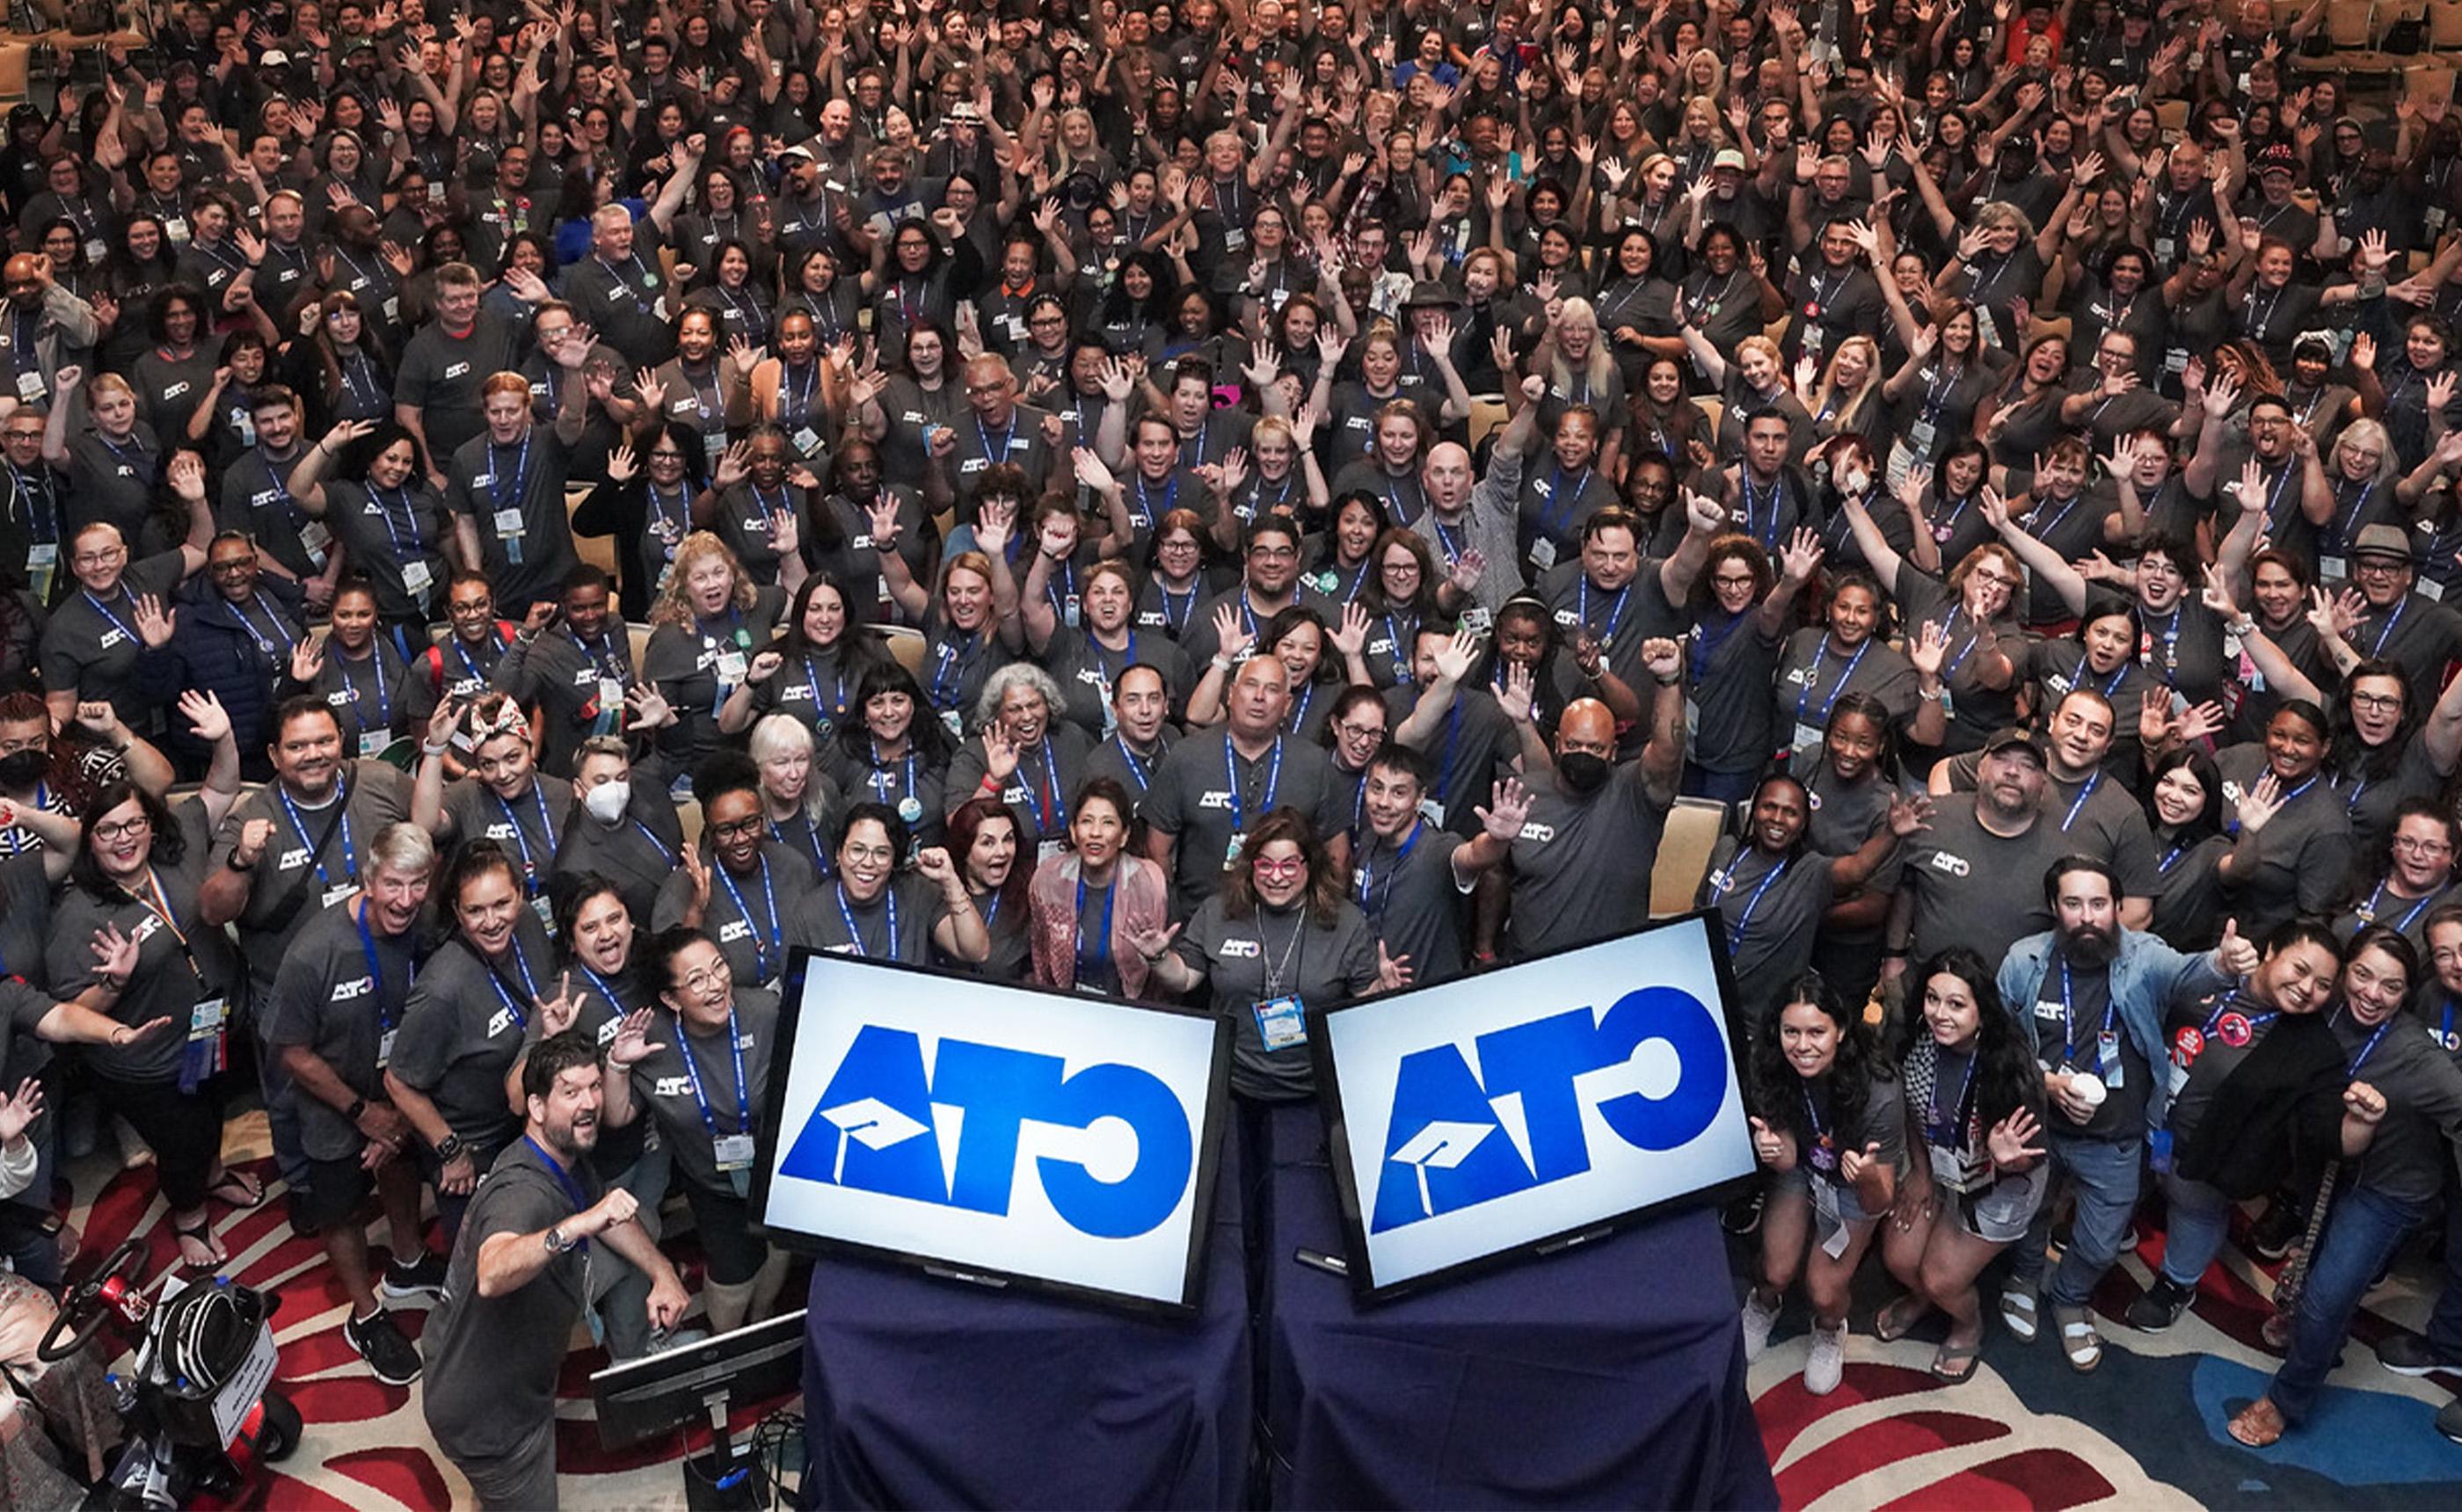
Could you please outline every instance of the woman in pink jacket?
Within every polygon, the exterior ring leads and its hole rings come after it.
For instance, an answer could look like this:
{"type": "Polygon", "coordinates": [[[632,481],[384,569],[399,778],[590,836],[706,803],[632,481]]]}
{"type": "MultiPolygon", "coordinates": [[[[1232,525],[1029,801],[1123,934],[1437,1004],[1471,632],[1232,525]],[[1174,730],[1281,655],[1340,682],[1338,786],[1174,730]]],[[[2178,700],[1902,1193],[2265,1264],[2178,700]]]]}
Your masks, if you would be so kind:
{"type": "Polygon", "coordinates": [[[1146,990],[1150,967],[1129,940],[1140,931],[1160,930],[1168,923],[1169,884],[1161,869],[1149,860],[1125,853],[1133,813],[1130,798],[1117,780],[1098,776],[1086,782],[1077,796],[1069,830],[1073,849],[1049,857],[1037,870],[1030,883],[1032,980],[1043,985],[1107,996],[1139,998],[1146,990]]]}

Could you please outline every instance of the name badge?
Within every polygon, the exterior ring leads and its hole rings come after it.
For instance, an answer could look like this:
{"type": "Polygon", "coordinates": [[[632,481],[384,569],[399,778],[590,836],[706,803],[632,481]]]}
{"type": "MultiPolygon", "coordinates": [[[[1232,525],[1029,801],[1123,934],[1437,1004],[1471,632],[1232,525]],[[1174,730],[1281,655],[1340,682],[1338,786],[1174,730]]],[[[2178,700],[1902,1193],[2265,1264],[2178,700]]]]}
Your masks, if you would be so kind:
{"type": "Polygon", "coordinates": [[[432,570],[424,559],[415,558],[403,564],[401,575],[405,590],[413,598],[424,598],[433,584],[432,570]]]}
{"type": "Polygon", "coordinates": [[[748,1134],[718,1136],[714,1141],[714,1151],[718,1169],[723,1172],[748,1169],[754,1159],[754,1140],[748,1134]]]}
{"type": "Polygon", "coordinates": [[[493,527],[500,536],[513,536],[523,534],[526,529],[524,517],[519,508],[497,509],[492,516],[493,527]]]}
{"type": "Polygon", "coordinates": [[[720,653],[716,659],[715,670],[719,680],[730,686],[741,685],[746,677],[747,663],[745,656],[739,649],[720,653]]]}
{"type": "Polygon", "coordinates": [[[1253,1009],[1265,1050],[1278,1051],[1306,1044],[1305,1018],[1301,999],[1286,995],[1255,1003],[1253,1009]]]}
{"type": "Polygon", "coordinates": [[[322,896],[320,909],[329,909],[350,898],[359,890],[354,881],[345,883],[326,889],[322,896]]]}
{"type": "Polygon", "coordinates": [[[398,1028],[383,1029],[380,1035],[378,1058],[378,1068],[379,1071],[389,1065],[391,1054],[399,1032],[398,1028]]]}
{"type": "Polygon", "coordinates": [[[391,731],[381,728],[361,731],[357,740],[357,753],[360,757],[372,759],[379,756],[391,743],[391,731]]]}
{"type": "Polygon", "coordinates": [[[1058,839],[1047,838],[1040,841],[1037,847],[1037,856],[1038,864],[1046,863],[1068,853],[1067,843],[1058,839]]]}
{"type": "Polygon", "coordinates": [[[1534,567],[1544,572],[1553,567],[1558,559],[1557,548],[1553,540],[1545,537],[1542,537],[1534,542],[1529,554],[1530,560],[1534,567]]]}
{"type": "Polygon", "coordinates": [[[211,998],[200,1002],[192,1008],[191,1025],[188,1038],[192,1041],[210,1040],[219,1034],[228,1016],[226,999],[211,998]]]}
{"type": "Polygon", "coordinates": [[[32,403],[41,399],[47,390],[43,375],[37,370],[19,373],[17,380],[17,388],[20,400],[32,403]]]}

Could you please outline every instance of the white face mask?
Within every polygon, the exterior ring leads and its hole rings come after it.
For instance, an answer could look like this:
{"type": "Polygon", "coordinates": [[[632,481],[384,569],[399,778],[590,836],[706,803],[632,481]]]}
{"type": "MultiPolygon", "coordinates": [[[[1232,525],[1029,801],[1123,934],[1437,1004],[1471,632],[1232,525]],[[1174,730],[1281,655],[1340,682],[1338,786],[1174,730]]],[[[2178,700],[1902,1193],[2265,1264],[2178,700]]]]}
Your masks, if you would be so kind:
{"type": "Polygon", "coordinates": [[[629,780],[617,779],[588,789],[582,798],[589,814],[604,823],[614,823],[621,817],[629,803],[630,789],[629,780]]]}

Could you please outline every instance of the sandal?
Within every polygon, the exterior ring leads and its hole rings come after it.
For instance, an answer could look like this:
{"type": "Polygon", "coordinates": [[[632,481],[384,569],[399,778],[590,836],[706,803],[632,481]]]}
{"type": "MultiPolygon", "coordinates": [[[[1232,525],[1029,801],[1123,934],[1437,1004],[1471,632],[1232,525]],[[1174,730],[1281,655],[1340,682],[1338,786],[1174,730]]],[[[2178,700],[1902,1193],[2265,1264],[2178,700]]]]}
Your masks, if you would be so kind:
{"type": "Polygon", "coordinates": [[[2021,1343],[2030,1344],[2038,1337],[2040,1330],[2039,1298],[2033,1289],[2013,1282],[2001,1294],[1999,1307],[2001,1319],[2011,1334],[2021,1343]]]}
{"type": "Polygon", "coordinates": [[[1972,1378],[1977,1368],[1982,1342],[1979,1338],[1974,1342],[1963,1346],[1945,1342],[1940,1346],[1930,1372],[1934,1379],[1942,1384],[1961,1384],[1972,1378]]]}
{"type": "Polygon", "coordinates": [[[171,1225],[173,1233],[182,1243],[180,1264],[189,1271],[212,1272],[227,1262],[227,1254],[222,1251],[211,1231],[210,1220],[192,1227],[182,1227],[174,1221],[171,1225]],[[190,1242],[203,1246],[209,1258],[203,1263],[190,1259],[184,1246],[190,1242]]]}
{"type": "Polygon", "coordinates": [[[2233,1417],[2227,1426],[2227,1431],[2234,1439],[2250,1448],[2260,1449],[2272,1446],[2282,1437],[2288,1427],[2278,1409],[2268,1397],[2260,1396],[2233,1417]]]}
{"type": "Polygon", "coordinates": [[[263,1185],[246,1173],[234,1168],[226,1168],[223,1174],[208,1189],[208,1196],[222,1201],[228,1207],[242,1211],[254,1209],[265,1201],[266,1194],[263,1185]]]}
{"type": "Polygon", "coordinates": [[[1887,1305],[1875,1316],[1874,1336],[1883,1342],[1893,1342],[1904,1337],[1932,1309],[1929,1301],[1911,1291],[1887,1305]]]}
{"type": "Polygon", "coordinates": [[[2102,1342],[2098,1331],[2084,1308],[2059,1307],[2054,1308],[2054,1318],[2060,1328],[2063,1350],[2070,1368],[2081,1373],[2092,1372],[2099,1365],[2102,1357],[2102,1342]]]}

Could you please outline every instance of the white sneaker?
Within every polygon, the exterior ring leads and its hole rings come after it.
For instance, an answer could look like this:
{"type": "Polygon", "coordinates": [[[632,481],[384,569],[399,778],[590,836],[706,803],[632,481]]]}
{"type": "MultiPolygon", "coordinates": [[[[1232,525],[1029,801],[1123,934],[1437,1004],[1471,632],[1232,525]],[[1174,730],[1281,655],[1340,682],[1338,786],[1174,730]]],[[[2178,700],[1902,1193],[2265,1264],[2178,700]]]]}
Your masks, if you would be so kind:
{"type": "Polygon", "coordinates": [[[1745,1357],[1748,1363],[1757,1360],[1766,1349],[1779,1317],[1779,1307],[1776,1303],[1763,1307],[1758,1288],[1748,1290],[1743,1306],[1741,1319],[1745,1357]]]}
{"type": "Polygon", "coordinates": [[[1803,1375],[1804,1387],[1808,1393],[1818,1396],[1831,1393],[1842,1383],[1846,1327],[1843,1322],[1835,1328],[1823,1328],[1816,1323],[1810,1334],[1810,1350],[1803,1375]]]}

